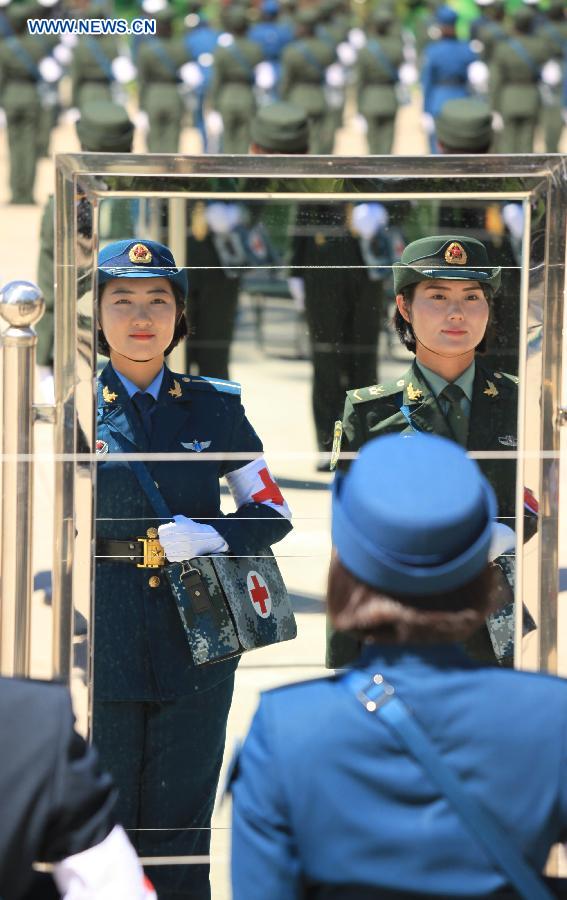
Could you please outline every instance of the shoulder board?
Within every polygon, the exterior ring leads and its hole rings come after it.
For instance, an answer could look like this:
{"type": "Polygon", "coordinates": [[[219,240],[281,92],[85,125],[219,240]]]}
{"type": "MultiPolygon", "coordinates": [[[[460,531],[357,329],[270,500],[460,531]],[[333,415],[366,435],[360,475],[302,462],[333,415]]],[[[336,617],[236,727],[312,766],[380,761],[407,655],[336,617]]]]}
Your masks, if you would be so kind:
{"type": "Polygon", "coordinates": [[[519,378],[515,375],[504,372],[498,371],[494,371],[494,378],[501,381],[504,380],[509,384],[518,385],[519,383],[519,378]]]}
{"type": "Polygon", "coordinates": [[[193,390],[212,391],[216,391],[240,396],[241,392],[241,385],[237,382],[213,378],[214,377],[192,376],[171,373],[173,378],[180,382],[183,386],[193,390]]]}
{"type": "Polygon", "coordinates": [[[405,385],[405,379],[400,378],[398,381],[394,382],[381,383],[348,391],[347,395],[353,404],[364,402],[379,400],[383,398],[391,396],[402,391],[405,385]]]}

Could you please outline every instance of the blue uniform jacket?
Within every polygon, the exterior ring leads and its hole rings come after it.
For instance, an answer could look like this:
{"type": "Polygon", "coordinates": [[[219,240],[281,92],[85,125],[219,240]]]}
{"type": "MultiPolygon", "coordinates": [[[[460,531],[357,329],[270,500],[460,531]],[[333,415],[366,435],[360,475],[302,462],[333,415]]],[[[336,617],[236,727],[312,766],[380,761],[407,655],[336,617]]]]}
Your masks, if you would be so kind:
{"type": "Polygon", "coordinates": [[[250,28],[247,35],[248,39],[253,41],[261,47],[264,60],[272,62],[276,62],[280,59],[282,51],[293,38],[286,26],[277,23],[265,22],[259,22],[250,28]]]}
{"type": "MultiPolygon", "coordinates": [[[[279,688],[263,695],[240,758],[233,785],[233,900],[299,900],[303,882],[356,884],[435,893],[489,893],[506,882],[422,769],[402,748],[386,725],[365,710],[341,675],[279,688]]],[[[552,845],[567,838],[567,681],[551,677],[477,665],[454,645],[397,648],[367,645],[357,664],[369,677],[378,672],[391,682],[436,744],[446,763],[461,777],[468,791],[502,822],[508,835],[540,871],[552,845]]]]}
{"type": "Polygon", "coordinates": [[[447,100],[465,97],[469,95],[467,72],[468,66],[478,58],[466,42],[451,38],[443,38],[430,44],[425,47],[421,75],[421,80],[423,92],[423,110],[434,117],[438,115],[442,107],[447,100]]]}
{"type": "MultiPolygon", "coordinates": [[[[209,443],[209,453],[256,453],[262,450],[261,441],[246,418],[240,399],[240,386],[232,382],[176,375],[166,369],[152,420],[152,439],[149,443],[127,391],[109,363],[101,374],[98,387],[97,450],[99,458],[97,482],[96,536],[123,541],[146,535],[147,528],[161,524],[127,462],[105,460],[106,452],[186,453],[187,461],[148,461],[147,466],[171,512],[211,524],[227,541],[230,552],[236,555],[256,555],[286,535],[292,525],[268,505],[252,502],[244,504],[235,513],[224,516],[220,510],[220,477],[248,463],[248,459],[199,461],[198,453],[182,444],[209,443]]],[[[95,700],[165,700],[214,686],[235,670],[237,659],[195,669],[170,587],[160,569],[141,569],[130,563],[100,560],[96,563],[94,657],[95,700]],[[148,580],[153,576],[161,577],[159,587],[151,587],[148,580]]]]}

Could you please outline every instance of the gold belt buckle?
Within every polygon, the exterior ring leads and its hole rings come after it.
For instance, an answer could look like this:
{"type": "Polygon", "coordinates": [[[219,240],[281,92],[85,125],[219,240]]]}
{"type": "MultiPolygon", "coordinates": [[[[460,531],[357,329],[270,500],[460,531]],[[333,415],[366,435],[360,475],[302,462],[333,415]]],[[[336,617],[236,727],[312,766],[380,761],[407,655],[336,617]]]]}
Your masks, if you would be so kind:
{"type": "Polygon", "coordinates": [[[136,539],[143,544],[143,563],[137,565],[138,568],[157,568],[166,565],[165,552],[157,536],[157,529],[151,527],[147,533],[147,537],[141,537],[136,539]]]}

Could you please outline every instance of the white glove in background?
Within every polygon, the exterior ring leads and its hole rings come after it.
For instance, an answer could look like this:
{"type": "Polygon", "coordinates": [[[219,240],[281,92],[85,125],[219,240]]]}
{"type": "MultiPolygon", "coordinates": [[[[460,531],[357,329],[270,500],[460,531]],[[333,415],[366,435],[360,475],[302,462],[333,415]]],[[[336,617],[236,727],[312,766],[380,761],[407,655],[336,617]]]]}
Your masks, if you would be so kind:
{"type": "Polygon", "coordinates": [[[38,64],[38,68],[43,81],[51,84],[56,82],[63,76],[63,69],[56,60],[51,56],[46,56],[38,64]]]}
{"type": "Polygon", "coordinates": [[[212,137],[220,136],[223,132],[224,129],[222,116],[217,110],[209,110],[205,115],[205,122],[207,131],[212,137]]]}
{"type": "Polygon", "coordinates": [[[238,203],[226,203],[222,201],[216,201],[207,205],[205,209],[205,218],[208,225],[212,232],[216,234],[228,234],[242,222],[242,210],[238,203]]]}
{"type": "Polygon", "coordinates": [[[514,531],[510,527],[503,523],[495,522],[492,529],[492,535],[489,553],[489,558],[491,561],[501,556],[515,552],[516,540],[516,536],[514,531]]]}
{"type": "Polygon", "coordinates": [[[192,88],[196,88],[200,87],[204,79],[200,66],[195,62],[190,61],[181,66],[178,71],[179,76],[183,82],[185,84],[192,88]]]}
{"type": "Polygon", "coordinates": [[[5,112],[3,108],[0,108],[0,129],[5,128],[6,126],[7,121],[5,112]]]}
{"type": "Polygon", "coordinates": [[[353,209],[352,214],[352,224],[357,233],[366,239],[372,238],[380,228],[386,228],[389,222],[389,215],[386,209],[382,204],[375,202],[357,204],[353,209]]]}
{"type": "Polygon", "coordinates": [[[257,87],[268,92],[273,89],[277,80],[277,75],[273,64],[267,61],[264,61],[255,66],[254,72],[255,74],[255,83],[257,87]]]}
{"type": "Polygon", "coordinates": [[[502,115],[497,111],[492,111],[492,129],[496,132],[502,131],[504,127],[504,123],[502,115]]]}
{"type": "Polygon", "coordinates": [[[111,67],[114,77],[119,84],[126,84],[135,80],[137,73],[136,68],[128,56],[122,55],[124,56],[119,56],[112,60],[111,67]]]}
{"type": "Polygon", "coordinates": [[[121,898],[132,900],[155,900],[156,896],[155,892],[144,878],[144,874],[135,851],[121,826],[116,826],[102,842],[87,850],[69,857],[54,865],[53,876],[56,884],[64,900],[117,900],[121,898]]]}
{"type": "Polygon", "coordinates": [[[433,116],[429,113],[423,112],[421,116],[421,123],[424,130],[427,135],[432,135],[435,129],[435,124],[433,116]]]}
{"type": "Polygon", "coordinates": [[[220,534],[210,525],[199,523],[182,515],[176,515],[173,522],[162,525],[158,527],[159,540],[164,549],[167,559],[171,562],[181,562],[199,556],[225,552],[228,548],[228,544],[220,534]]]}
{"type": "Polygon", "coordinates": [[[142,110],[138,110],[133,119],[135,127],[139,129],[145,133],[149,130],[149,118],[147,113],[142,110]]]}
{"type": "Polygon", "coordinates": [[[300,277],[291,277],[287,279],[289,291],[293,300],[294,306],[297,310],[302,311],[305,307],[305,286],[304,279],[300,277]]]}
{"type": "Polygon", "coordinates": [[[72,107],[62,113],[61,118],[62,123],[67,124],[75,124],[80,118],[80,112],[78,108],[72,107]]]}

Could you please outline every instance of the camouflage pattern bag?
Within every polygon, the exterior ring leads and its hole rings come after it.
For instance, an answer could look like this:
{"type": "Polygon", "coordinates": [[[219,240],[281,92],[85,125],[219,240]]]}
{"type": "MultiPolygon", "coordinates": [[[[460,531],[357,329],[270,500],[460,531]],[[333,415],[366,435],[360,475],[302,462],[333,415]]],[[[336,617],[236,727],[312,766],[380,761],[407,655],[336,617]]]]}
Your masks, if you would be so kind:
{"type": "Polygon", "coordinates": [[[296,638],[297,627],[285,585],[271,550],[263,557],[233,557],[229,555],[203,556],[181,563],[171,563],[165,566],[165,572],[172,590],[195,665],[198,666],[220,661],[256,648],[296,638]]]}

